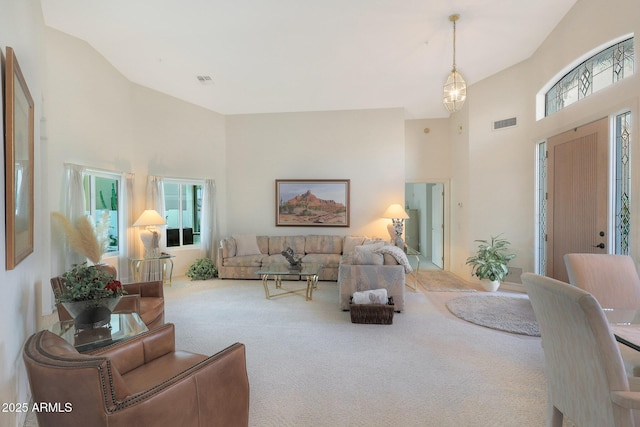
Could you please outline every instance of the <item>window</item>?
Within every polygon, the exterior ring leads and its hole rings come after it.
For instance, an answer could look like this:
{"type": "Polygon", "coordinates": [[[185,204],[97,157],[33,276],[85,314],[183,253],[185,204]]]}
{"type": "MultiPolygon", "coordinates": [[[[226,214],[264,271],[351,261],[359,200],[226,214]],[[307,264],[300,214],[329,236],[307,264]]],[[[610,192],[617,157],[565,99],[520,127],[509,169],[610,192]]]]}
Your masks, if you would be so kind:
{"type": "Polygon", "coordinates": [[[199,182],[193,182],[165,179],[164,184],[165,210],[165,218],[167,222],[166,235],[167,247],[177,247],[195,245],[200,245],[202,194],[203,183],[199,182]]]}
{"type": "Polygon", "coordinates": [[[546,271],[546,234],[547,222],[546,218],[547,214],[547,149],[546,140],[538,144],[537,153],[537,184],[538,192],[537,196],[538,212],[537,235],[537,258],[538,268],[537,272],[544,275],[546,271]]]}
{"type": "Polygon", "coordinates": [[[108,240],[106,253],[115,252],[119,252],[119,205],[119,195],[120,175],[93,171],[88,170],[84,176],[83,182],[86,205],[85,210],[86,214],[93,218],[94,222],[98,225],[104,218],[108,223],[108,240]]]}
{"type": "Polygon", "coordinates": [[[545,116],[548,116],[600,90],[634,74],[634,37],[613,45],[601,51],[580,64],[555,83],[545,95],[545,116]]]}
{"type": "Polygon", "coordinates": [[[615,121],[615,232],[615,254],[628,255],[630,243],[631,203],[631,181],[630,152],[631,146],[630,142],[631,114],[629,111],[616,116],[615,121]]]}

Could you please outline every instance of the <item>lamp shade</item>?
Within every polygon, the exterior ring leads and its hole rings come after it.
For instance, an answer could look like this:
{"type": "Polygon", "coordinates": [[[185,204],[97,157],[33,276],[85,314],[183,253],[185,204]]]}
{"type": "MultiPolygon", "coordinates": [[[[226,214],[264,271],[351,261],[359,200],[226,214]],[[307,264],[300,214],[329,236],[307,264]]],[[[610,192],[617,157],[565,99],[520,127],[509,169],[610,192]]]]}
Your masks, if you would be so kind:
{"type": "Polygon", "coordinates": [[[397,219],[405,219],[409,218],[409,216],[405,211],[403,207],[399,204],[392,204],[387,208],[382,217],[384,218],[397,219]]]}
{"type": "Polygon", "coordinates": [[[140,216],[133,224],[134,227],[141,226],[148,226],[165,225],[166,222],[160,215],[156,210],[150,209],[152,210],[145,210],[140,216]]]}

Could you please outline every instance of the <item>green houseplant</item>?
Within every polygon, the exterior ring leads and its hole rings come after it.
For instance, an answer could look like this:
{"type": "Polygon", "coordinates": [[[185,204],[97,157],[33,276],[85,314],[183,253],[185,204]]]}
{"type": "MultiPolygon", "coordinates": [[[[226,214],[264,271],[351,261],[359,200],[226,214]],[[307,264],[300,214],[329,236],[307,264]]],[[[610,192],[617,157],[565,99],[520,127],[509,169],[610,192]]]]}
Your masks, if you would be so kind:
{"type": "Polygon", "coordinates": [[[211,260],[207,258],[201,258],[196,260],[190,267],[185,275],[193,280],[206,280],[217,276],[217,269],[211,260]]]}
{"type": "Polygon", "coordinates": [[[497,290],[501,282],[508,273],[508,262],[517,256],[507,251],[510,244],[508,240],[501,238],[499,234],[498,236],[491,236],[490,240],[476,240],[475,242],[479,243],[476,255],[469,257],[466,261],[466,265],[472,265],[472,270],[471,274],[481,280],[486,290],[493,291],[497,290]]]}
{"type": "Polygon", "coordinates": [[[77,329],[83,329],[101,326],[109,322],[111,313],[121,298],[126,292],[123,288],[121,282],[115,279],[113,275],[99,266],[89,265],[85,262],[81,264],[76,264],[68,271],[62,274],[64,285],[55,295],[56,301],[62,304],[73,317],[77,329]]]}

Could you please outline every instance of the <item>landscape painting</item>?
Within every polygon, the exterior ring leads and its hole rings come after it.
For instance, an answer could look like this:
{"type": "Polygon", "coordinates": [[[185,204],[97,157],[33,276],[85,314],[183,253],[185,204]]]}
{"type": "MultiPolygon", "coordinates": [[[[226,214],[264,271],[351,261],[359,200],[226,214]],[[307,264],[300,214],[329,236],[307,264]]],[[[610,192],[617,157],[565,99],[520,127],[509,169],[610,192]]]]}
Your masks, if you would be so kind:
{"type": "Polygon", "coordinates": [[[276,226],[314,226],[337,227],[348,227],[350,214],[349,203],[349,180],[276,180],[276,226]]]}

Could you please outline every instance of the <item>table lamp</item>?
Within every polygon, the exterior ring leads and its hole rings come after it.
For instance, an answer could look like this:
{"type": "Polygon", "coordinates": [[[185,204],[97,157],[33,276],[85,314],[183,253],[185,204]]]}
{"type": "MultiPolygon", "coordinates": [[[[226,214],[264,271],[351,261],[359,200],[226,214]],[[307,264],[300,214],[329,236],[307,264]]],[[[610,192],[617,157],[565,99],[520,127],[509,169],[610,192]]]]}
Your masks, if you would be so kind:
{"type": "Polygon", "coordinates": [[[404,227],[403,223],[404,219],[410,218],[409,216],[405,211],[403,207],[399,204],[391,204],[384,213],[382,218],[392,219],[392,223],[387,226],[390,237],[392,242],[398,247],[404,249],[404,242],[402,238],[403,228],[404,227]]]}
{"type": "Polygon", "coordinates": [[[145,258],[154,258],[159,256],[159,250],[160,234],[159,234],[156,226],[161,225],[166,225],[166,222],[156,210],[150,209],[152,210],[145,210],[133,224],[134,227],[145,227],[145,229],[140,231],[140,237],[145,249],[145,258]]]}

